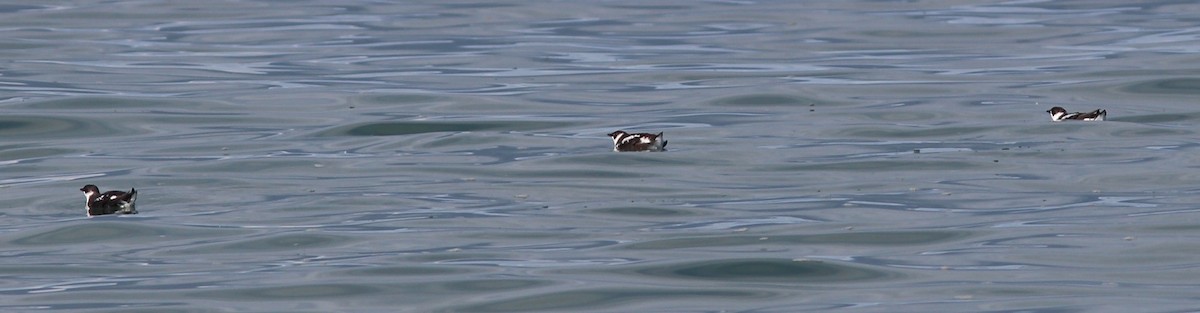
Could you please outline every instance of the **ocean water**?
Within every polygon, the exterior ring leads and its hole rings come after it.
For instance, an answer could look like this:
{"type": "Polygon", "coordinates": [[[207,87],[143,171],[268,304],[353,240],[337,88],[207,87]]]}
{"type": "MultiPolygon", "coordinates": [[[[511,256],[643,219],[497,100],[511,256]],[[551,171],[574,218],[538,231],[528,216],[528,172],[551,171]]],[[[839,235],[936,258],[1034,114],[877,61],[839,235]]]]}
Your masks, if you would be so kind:
{"type": "Polygon", "coordinates": [[[21,1],[0,5],[0,215],[0,312],[1182,312],[1200,310],[1200,206],[1196,100],[1200,98],[1198,4],[1175,1],[484,1],[233,1],[209,2],[103,1],[21,1]],[[139,191],[138,215],[85,217],[80,186],[139,191]],[[606,133],[619,129],[666,133],[669,152],[614,153],[606,133]],[[1045,111],[1053,105],[1073,111],[1108,110],[1106,122],[1051,122],[1045,111]]]}

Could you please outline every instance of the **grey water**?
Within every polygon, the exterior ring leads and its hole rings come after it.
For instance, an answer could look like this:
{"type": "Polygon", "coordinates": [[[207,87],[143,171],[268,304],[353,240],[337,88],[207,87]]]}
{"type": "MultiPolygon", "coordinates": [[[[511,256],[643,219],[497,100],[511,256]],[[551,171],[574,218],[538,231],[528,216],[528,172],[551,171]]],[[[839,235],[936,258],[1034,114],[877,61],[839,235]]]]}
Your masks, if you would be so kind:
{"type": "Polygon", "coordinates": [[[1196,123],[1200,118],[1200,4],[1184,1],[263,1],[9,1],[0,8],[0,312],[1179,312],[1200,310],[1200,179],[1196,123]],[[138,215],[86,217],[80,187],[87,183],[108,190],[139,190],[138,215]],[[666,133],[668,152],[615,153],[606,134],[617,129],[666,133]],[[1108,122],[1051,122],[1045,111],[1054,105],[1073,111],[1108,110],[1108,122]]]}

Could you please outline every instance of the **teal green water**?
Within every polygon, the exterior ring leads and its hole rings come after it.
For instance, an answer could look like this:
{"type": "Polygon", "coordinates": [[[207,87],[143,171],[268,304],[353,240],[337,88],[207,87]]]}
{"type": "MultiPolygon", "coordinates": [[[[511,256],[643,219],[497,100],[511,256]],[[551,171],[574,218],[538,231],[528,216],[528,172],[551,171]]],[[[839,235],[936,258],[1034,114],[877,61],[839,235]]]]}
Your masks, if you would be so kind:
{"type": "Polygon", "coordinates": [[[1195,88],[1191,4],[1152,2],[1132,4],[1021,2],[987,3],[728,1],[681,3],[603,2],[505,3],[385,2],[224,3],[214,4],[121,2],[0,5],[5,36],[0,67],[0,199],[8,204],[0,215],[0,312],[1007,312],[1184,311],[1194,309],[1197,176],[1195,88]],[[87,183],[105,190],[138,188],[138,215],[87,217],[79,188],[87,183]],[[615,153],[606,134],[617,129],[666,133],[669,152],[615,153]],[[1077,111],[1107,108],[1110,120],[1098,123],[1052,123],[1044,111],[1054,105],[1077,111]]]}

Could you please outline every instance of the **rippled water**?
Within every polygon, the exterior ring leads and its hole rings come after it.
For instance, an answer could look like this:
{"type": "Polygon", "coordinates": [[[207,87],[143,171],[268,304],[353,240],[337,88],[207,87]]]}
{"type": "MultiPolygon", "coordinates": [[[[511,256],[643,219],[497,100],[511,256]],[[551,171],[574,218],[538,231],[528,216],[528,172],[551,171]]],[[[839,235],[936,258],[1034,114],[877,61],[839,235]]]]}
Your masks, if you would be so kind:
{"type": "Polygon", "coordinates": [[[0,4],[0,194],[6,205],[0,230],[0,310],[7,312],[565,312],[1109,312],[1194,310],[1199,264],[1193,254],[1199,229],[1196,120],[1199,5],[1178,1],[1122,2],[1091,1],[895,2],[865,1],[269,2],[78,2],[0,4]],[[139,190],[139,215],[85,218],[80,185],[139,190]],[[666,132],[670,152],[614,153],[605,134],[616,129],[666,132]],[[1110,122],[1052,123],[1044,111],[1054,105],[1077,111],[1107,108],[1110,122]]]}

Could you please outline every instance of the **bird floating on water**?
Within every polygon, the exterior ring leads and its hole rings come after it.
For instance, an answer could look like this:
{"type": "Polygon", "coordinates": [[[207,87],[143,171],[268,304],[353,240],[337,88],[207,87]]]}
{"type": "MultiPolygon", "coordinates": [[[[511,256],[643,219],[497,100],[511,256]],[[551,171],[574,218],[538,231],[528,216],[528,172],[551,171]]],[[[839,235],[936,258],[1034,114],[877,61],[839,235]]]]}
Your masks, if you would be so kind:
{"type": "Polygon", "coordinates": [[[129,192],[117,191],[109,191],[101,193],[96,185],[87,184],[79,190],[84,192],[86,197],[85,209],[88,216],[112,214],[136,214],[135,202],[137,197],[137,191],[132,188],[129,192]]]}
{"type": "Polygon", "coordinates": [[[1080,112],[1068,113],[1067,110],[1061,107],[1056,106],[1046,111],[1051,115],[1051,121],[1075,120],[1090,121],[1104,121],[1106,118],[1106,110],[1100,109],[1090,112],[1080,112]]]}
{"type": "Polygon", "coordinates": [[[665,147],[667,143],[662,132],[657,134],[645,133],[628,133],[622,130],[618,130],[607,135],[613,139],[614,151],[619,152],[644,151],[665,151],[665,147]]]}

